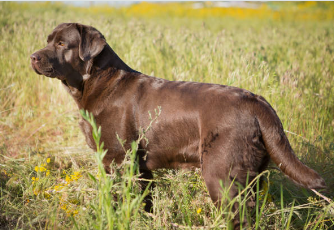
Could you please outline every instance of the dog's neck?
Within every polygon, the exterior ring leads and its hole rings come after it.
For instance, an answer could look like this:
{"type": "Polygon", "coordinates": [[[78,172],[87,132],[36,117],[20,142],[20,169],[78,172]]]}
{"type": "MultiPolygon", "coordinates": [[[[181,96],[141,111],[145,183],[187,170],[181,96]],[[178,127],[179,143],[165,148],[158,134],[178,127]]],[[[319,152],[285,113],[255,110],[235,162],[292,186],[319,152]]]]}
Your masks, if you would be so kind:
{"type": "Polygon", "coordinates": [[[121,60],[118,56],[109,45],[106,45],[105,47],[100,54],[96,57],[94,59],[92,68],[100,69],[105,70],[109,68],[114,68],[118,70],[123,70],[127,72],[138,72],[131,68],[121,60]]]}
{"type": "Polygon", "coordinates": [[[67,91],[74,99],[77,102],[81,100],[83,93],[83,83],[82,78],[76,82],[66,81],[68,80],[62,80],[63,85],[64,87],[67,91]]]}
{"type": "Polygon", "coordinates": [[[87,74],[82,74],[78,77],[71,76],[70,80],[63,80],[62,82],[66,89],[73,97],[78,104],[79,105],[82,98],[84,89],[85,81],[91,77],[91,73],[96,73],[92,75],[99,75],[105,72],[113,72],[118,70],[122,70],[126,72],[134,72],[139,73],[138,71],[134,70],[124,63],[112,49],[109,45],[106,45],[100,54],[96,57],[88,62],[86,68],[87,74]]]}

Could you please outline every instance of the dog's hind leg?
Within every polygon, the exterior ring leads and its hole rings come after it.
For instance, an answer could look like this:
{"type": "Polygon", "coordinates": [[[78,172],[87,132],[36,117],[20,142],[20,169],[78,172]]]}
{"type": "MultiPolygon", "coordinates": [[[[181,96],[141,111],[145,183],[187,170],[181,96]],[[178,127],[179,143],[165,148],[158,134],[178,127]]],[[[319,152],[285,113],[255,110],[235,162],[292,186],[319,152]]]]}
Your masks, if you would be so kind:
{"type": "Polygon", "coordinates": [[[140,174],[139,179],[141,179],[140,182],[140,186],[143,193],[146,189],[148,186],[149,193],[150,194],[146,195],[143,201],[145,203],[145,207],[144,208],[146,212],[152,212],[153,210],[153,205],[151,191],[150,191],[153,187],[154,189],[154,183],[152,182],[153,176],[152,172],[149,170],[144,170],[140,169],[140,174]]]}
{"type": "MultiPolygon", "coordinates": [[[[230,208],[224,211],[231,212],[235,215],[233,219],[233,223],[234,229],[238,229],[247,227],[247,221],[246,216],[242,216],[243,212],[240,212],[239,208],[242,209],[245,207],[240,207],[239,199],[233,201],[233,199],[237,197],[240,191],[246,187],[249,182],[253,180],[256,176],[257,172],[247,170],[243,165],[235,164],[237,159],[234,157],[238,154],[235,148],[236,152],[234,152],[234,156],[232,159],[231,154],[226,154],[221,152],[222,148],[216,151],[211,148],[209,152],[205,152],[202,157],[202,174],[209,192],[210,196],[212,200],[218,208],[226,208],[222,205],[227,205],[231,204],[230,208]]],[[[244,196],[241,196],[242,200],[244,199],[244,196]]]]}

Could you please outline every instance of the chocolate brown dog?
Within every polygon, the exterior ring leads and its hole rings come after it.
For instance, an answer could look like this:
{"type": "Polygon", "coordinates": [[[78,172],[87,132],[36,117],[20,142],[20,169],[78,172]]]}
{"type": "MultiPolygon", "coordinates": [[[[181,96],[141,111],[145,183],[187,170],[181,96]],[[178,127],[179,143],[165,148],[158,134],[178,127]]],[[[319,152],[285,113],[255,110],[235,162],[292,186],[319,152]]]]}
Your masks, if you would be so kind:
{"type": "MultiPolygon", "coordinates": [[[[146,135],[149,143],[142,142],[139,147],[139,161],[141,177],[152,179],[152,170],[163,168],[177,168],[200,167],[204,179],[213,202],[220,206],[221,191],[220,180],[227,186],[234,180],[242,185],[246,185],[247,175],[249,182],[265,169],[271,158],[288,177],[298,184],[310,189],[318,189],[325,188],[325,182],[315,171],[301,163],[295,155],[283,130],[282,124],[274,110],[264,98],[243,89],[221,85],[191,82],[170,81],[145,75],[132,69],[123,62],[106,42],[102,34],[96,28],[75,23],[65,23],[57,26],[48,37],[47,46],[31,55],[31,64],[36,73],[59,79],[80,108],[93,113],[98,126],[102,126],[102,139],[108,152],[103,160],[106,171],[110,172],[110,164],[114,161],[119,164],[123,161],[125,153],[116,137],[116,132],[122,140],[127,140],[127,149],[133,140],[137,139],[141,128],[146,128],[150,122],[148,111],[152,112],[160,105],[161,114],[146,135]]],[[[91,134],[92,128],[85,120],[81,120],[80,125],[89,146],[95,150],[95,145],[91,134]]],[[[230,189],[231,199],[239,193],[235,182],[230,189]]],[[[146,210],[151,209],[151,203],[147,201],[146,210]]],[[[239,228],[237,219],[234,227],[239,228]]]]}

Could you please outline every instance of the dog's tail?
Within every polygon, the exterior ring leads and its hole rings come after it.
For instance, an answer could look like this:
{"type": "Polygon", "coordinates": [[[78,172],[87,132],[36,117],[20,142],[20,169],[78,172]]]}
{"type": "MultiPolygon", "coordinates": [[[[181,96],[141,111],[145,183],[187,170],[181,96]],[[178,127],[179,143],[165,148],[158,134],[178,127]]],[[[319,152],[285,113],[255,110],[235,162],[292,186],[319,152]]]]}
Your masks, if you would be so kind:
{"type": "Polygon", "coordinates": [[[263,139],[266,149],[274,163],[278,165],[281,170],[285,174],[296,183],[301,185],[309,189],[321,189],[326,188],[326,184],[322,177],[316,172],[312,169],[303,164],[295,155],[285,134],[283,128],[282,124],[275,111],[263,97],[258,97],[260,103],[256,103],[256,106],[254,107],[257,120],[259,124],[263,139]]]}

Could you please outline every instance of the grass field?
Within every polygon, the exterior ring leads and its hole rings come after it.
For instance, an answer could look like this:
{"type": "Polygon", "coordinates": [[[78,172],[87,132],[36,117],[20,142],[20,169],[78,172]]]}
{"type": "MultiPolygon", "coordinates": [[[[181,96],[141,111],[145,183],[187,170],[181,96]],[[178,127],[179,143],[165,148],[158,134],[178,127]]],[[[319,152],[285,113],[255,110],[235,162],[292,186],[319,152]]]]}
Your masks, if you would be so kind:
{"type": "MultiPolygon", "coordinates": [[[[223,84],[244,88],[263,96],[269,101],[280,117],[289,140],[299,158],[323,176],[329,188],[325,196],[334,199],[334,40],[334,7],[332,3],[267,3],[256,9],[232,8],[216,8],[210,5],[202,9],[190,9],[192,3],[151,4],[145,3],[118,9],[102,6],[83,8],[47,3],[16,3],[0,2],[0,229],[227,229],[229,221],[233,217],[228,205],[220,211],[216,209],[210,199],[199,171],[160,170],[154,173],[157,186],[153,189],[154,213],[149,215],[143,211],[135,173],[136,169],[132,156],[136,150],[135,146],[121,169],[116,170],[112,180],[100,169],[102,149],[96,154],[88,148],[77,124],[80,115],[74,102],[57,80],[37,75],[30,67],[30,54],[46,45],[47,36],[57,24],[64,22],[78,22],[94,26],[104,34],[109,44],[129,66],[141,72],[170,80],[182,80],[223,84]],[[115,193],[119,199],[112,199],[115,193]],[[120,176],[119,170],[126,172],[120,176]]],[[[334,204],[326,202],[312,192],[294,185],[272,166],[264,175],[267,179],[258,197],[256,209],[242,211],[253,224],[250,229],[334,229],[334,204]]]]}

